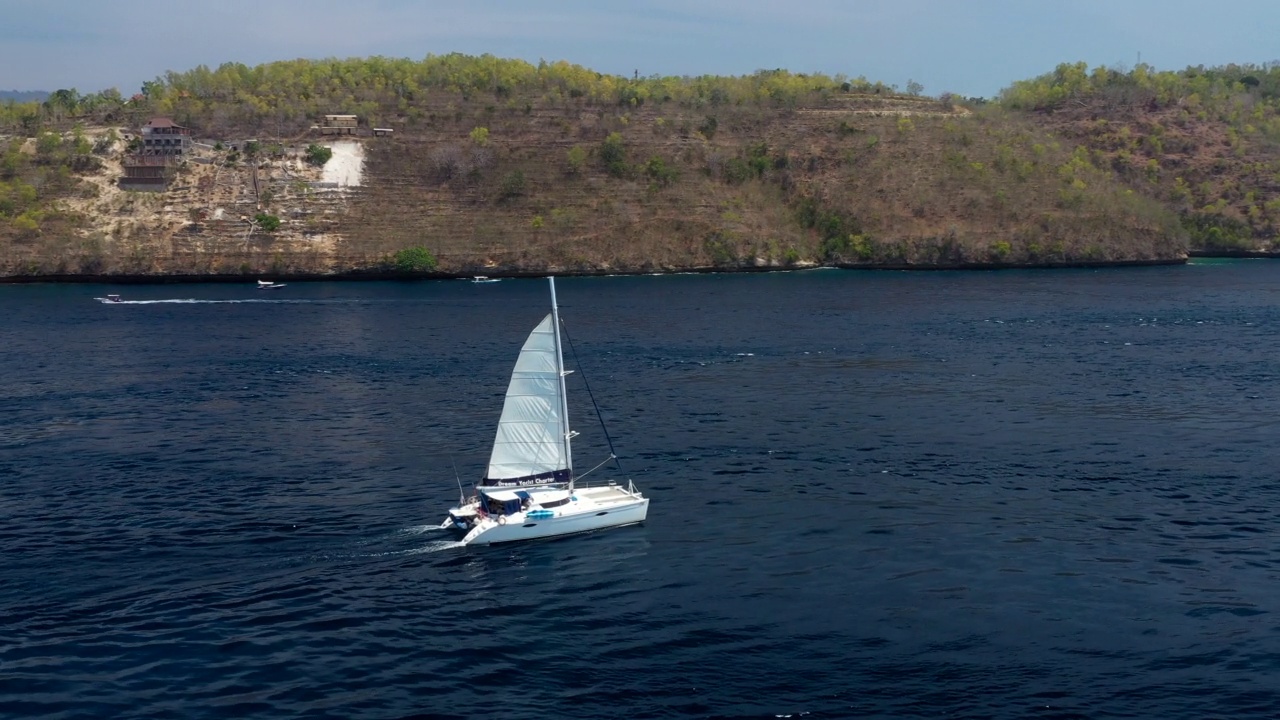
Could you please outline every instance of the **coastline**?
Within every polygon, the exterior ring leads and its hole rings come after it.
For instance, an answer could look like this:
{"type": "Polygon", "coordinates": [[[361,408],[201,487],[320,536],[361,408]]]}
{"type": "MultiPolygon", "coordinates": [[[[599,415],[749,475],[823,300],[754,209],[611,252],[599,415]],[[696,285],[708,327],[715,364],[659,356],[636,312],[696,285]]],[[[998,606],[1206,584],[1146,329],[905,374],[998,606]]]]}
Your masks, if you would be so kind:
{"type": "Polygon", "coordinates": [[[1248,259],[1273,259],[1280,258],[1280,251],[1260,251],[1238,250],[1194,250],[1188,252],[1189,257],[1194,258],[1248,259]]]}
{"type": "MultiPolygon", "coordinates": [[[[793,272],[823,269],[874,271],[913,271],[918,272],[1087,269],[1119,268],[1182,265],[1195,257],[1249,258],[1254,257],[1280,258],[1280,253],[1228,254],[1215,252],[1193,251],[1183,258],[1115,261],[1085,261],[1029,264],[1009,263],[959,263],[942,265],[837,263],[789,266],[700,266],[677,268],[595,269],[546,268],[537,270],[481,268],[485,276],[496,279],[539,278],[552,274],[561,277],[639,276],[650,275],[793,272]]],[[[0,277],[0,284],[35,284],[39,283],[151,285],[213,283],[248,283],[264,280],[283,282],[417,281],[428,280],[471,279],[482,273],[431,272],[409,273],[394,271],[371,270],[334,273],[113,275],[93,274],[49,274],[0,277]]]]}

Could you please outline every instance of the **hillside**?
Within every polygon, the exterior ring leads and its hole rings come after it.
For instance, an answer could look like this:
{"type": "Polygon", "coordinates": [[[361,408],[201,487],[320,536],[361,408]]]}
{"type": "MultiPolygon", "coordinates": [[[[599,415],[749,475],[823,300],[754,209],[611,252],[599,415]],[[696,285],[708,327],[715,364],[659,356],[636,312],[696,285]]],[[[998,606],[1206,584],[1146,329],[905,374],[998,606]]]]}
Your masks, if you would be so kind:
{"type": "Polygon", "coordinates": [[[1125,73],[1100,67],[1090,70],[1082,63],[1061,65],[1052,73],[1012,85],[1000,98],[1006,107],[1026,113],[1030,120],[1068,141],[1082,145],[1096,164],[1113,170],[1126,183],[1154,197],[1179,216],[1187,230],[1192,249],[1205,252],[1224,251],[1274,252],[1280,249],[1275,240],[1280,226],[1280,65],[1233,65],[1221,68],[1192,67],[1179,72],[1157,71],[1143,64],[1125,73]]]}
{"type": "MultiPolygon", "coordinates": [[[[0,185],[0,274],[298,274],[435,269],[447,273],[622,272],[815,265],[947,267],[1179,261],[1193,247],[1269,247],[1276,203],[1268,100],[1251,132],[1236,130],[1215,99],[1201,115],[1189,111],[1185,88],[1172,87],[1154,104],[1141,93],[1117,94],[1116,86],[1140,84],[1122,75],[1062,91],[1071,79],[1063,71],[1010,88],[997,104],[901,95],[878,83],[776,71],[738,78],[615,78],[563,63],[538,65],[486,57],[446,56],[418,62],[381,59],[279,63],[255,68],[232,65],[165,76],[130,100],[60,91],[35,110],[0,113],[0,130],[12,134],[0,185]],[[125,192],[113,187],[125,146],[100,139],[128,133],[159,113],[176,119],[205,141],[164,194],[125,192]],[[358,114],[363,177],[357,186],[331,187],[301,158],[308,144],[333,144],[310,129],[326,111],[358,114]],[[226,150],[246,138],[265,138],[253,159],[226,150]],[[274,230],[253,219],[261,215],[280,219],[274,230]],[[372,137],[372,127],[392,128],[390,137],[372,137]]],[[[1260,96],[1267,87],[1214,78],[1260,96]]]]}
{"type": "Polygon", "coordinates": [[[432,130],[372,144],[367,186],[355,201],[341,231],[359,245],[388,251],[424,240],[448,267],[648,271],[701,267],[780,266],[791,264],[935,265],[1143,260],[1177,256],[1183,251],[1176,221],[1148,199],[1128,193],[1106,173],[1076,162],[1070,150],[1026,125],[926,99],[851,95],[793,108],[720,107],[710,111],[647,105],[620,112],[614,108],[544,112],[533,118],[518,112],[439,120],[432,130]],[[468,135],[476,127],[487,128],[487,141],[480,147],[468,135]]]}

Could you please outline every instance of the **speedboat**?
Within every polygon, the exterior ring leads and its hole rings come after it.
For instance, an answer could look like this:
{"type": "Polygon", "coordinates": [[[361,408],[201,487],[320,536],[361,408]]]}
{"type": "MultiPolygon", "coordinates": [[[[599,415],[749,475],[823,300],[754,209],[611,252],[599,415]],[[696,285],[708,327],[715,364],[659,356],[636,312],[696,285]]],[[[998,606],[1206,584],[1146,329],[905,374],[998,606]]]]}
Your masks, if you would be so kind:
{"type": "Polygon", "coordinates": [[[278,289],[286,286],[286,283],[276,283],[272,281],[258,280],[257,283],[258,289],[278,289]]]}
{"type": "Polygon", "coordinates": [[[501,280],[496,278],[491,278],[487,276],[479,275],[472,278],[472,283],[495,283],[501,280]]]}
{"type": "Polygon", "coordinates": [[[109,294],[104,297],[96,298],[95,299],[103,303],[118,303],[122,302],[121,296],[117,294],[109,294]]]}

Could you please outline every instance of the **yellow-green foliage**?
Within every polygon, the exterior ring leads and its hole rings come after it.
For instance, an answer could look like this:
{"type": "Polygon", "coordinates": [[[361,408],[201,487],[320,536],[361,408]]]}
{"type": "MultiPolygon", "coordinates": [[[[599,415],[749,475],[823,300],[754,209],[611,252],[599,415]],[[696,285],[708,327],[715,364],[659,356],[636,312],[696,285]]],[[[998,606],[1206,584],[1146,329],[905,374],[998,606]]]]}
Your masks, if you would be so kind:
{"type": "Polygon", "coordinates": [[[1280,196],[1276,183],[1266,178],[1280,167],[1280,64],[1190,67],[1180,71],[1159,71],[1141,64],[1126,72],[1077,63],[1060,65],[1051,73],[1015,83],[1000,94],[1000,104],[1007,109],[1038,111],[1038,116],[1081,140],[1133,184],[1155,186],[1157,196],[1171,199],[1196,243],[1237,246],[1252,241],[1256,247],[1271,243],[1280,227],[1280,213],[1271,201],[1280,196]]]}
{"type": "Polygon", "coordinates": [[[12,140],[0,150],[0,237],[10,234],[20,238],[30,238],[40,234],[46,222],[62,219],[63,215],[52,210],[50,206],[52,200],[80,183],[75,176],[76,171],[95,168],[100,162],[89,153],[89,144],[79,132],[66,139],[57,134],[47,132],[40,134],[35,155],[22,152],[22,140],[12,140]]]}
{"type": "Polygon", "coordinates": [[[0,129],[37,128],[43,123],[77,115],[101,121],[129,109],[142,114],[163,114],[192,127],[211,126],[212,109],[217,108],[222,122],[239,127],[259,125],[303,130],[319,115],[340,111],[357,114],[374,123],[393,117],[406,121],[426,119],[439,109],[427,99],[440,93],[469,101],[482,96],[506,103],[518,98],[536,98],[536,105],[553,106],[575,103],[636,107],[651,103],[673,103],[686,107],[714,107],[747,104],[786,107],[838,93],[890,93],[890,87],[864,79],[770,70],[739,77],[705,76],[654,76],[635,78],[609,75],[563,61],[533,63],[490,55],[472,56],[454,53],[417,60],[384,57],[282,61],[252,67],[239,63],[225,63],[213,69],[203,65],[184,72],[172,71],[143,84],[143,92],[127,101],[115,90],[84,96],[68,89],[46,103],[7,103],[0,106],[0,129]]]}
{"type": "Polygon", "coordinates": [[[1053,72],[1027,80],[1015,82],[999,94],[1000,104],[1011,109],[1050,109],[1062,106],[1069,100],[1102,95],[1115,102],[1134,103],[1153,103],[1162,106],[1180,102],[1189,109],[1209,113],[1221,119],[1241,124],[1248,118],[1264,120],[1275,117],[1280,101],[1280,65],[1270,63],[1264,66],[1248,64],[1211,68],[1197,66],[1178,71],[1158,71],[1149,65],[1139,64],[1127,73],[1101,66],[1091,69],[1083,62],[1059,64],[1053,72]],[[1242,96],[1253,98],[1242,103],[1242,96]]]}

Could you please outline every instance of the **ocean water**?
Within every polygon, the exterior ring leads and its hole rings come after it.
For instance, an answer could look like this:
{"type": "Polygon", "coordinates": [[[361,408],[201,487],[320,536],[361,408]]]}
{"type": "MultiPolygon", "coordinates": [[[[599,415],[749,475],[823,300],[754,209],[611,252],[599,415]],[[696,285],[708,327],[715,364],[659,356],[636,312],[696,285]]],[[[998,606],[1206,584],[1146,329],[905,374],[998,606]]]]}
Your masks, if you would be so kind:
{"type": "Polygon", "coordinates": [[[0,286],[0,716],[19,718],[778,717],[1119,718],[1271,718],[1280,715],[1280,426],[1280,263],[1239,261],[1144,269],[930,273],[818,271],[773,274],[561,279],[556,288],[581,372],[569,376],[577,468],[592,468],[609,453],[581,379],[588,380],[626,473],[653,501],[645,525],[529,544],[464,549],[437,526],[459,489],[482,474],[511,366],[523,338],[548,310],[545,281],[294,284],[266,292],[248,285],[0,286]],[[93,300],[112,291],[127,301],[107,306],[93,300]]]}

